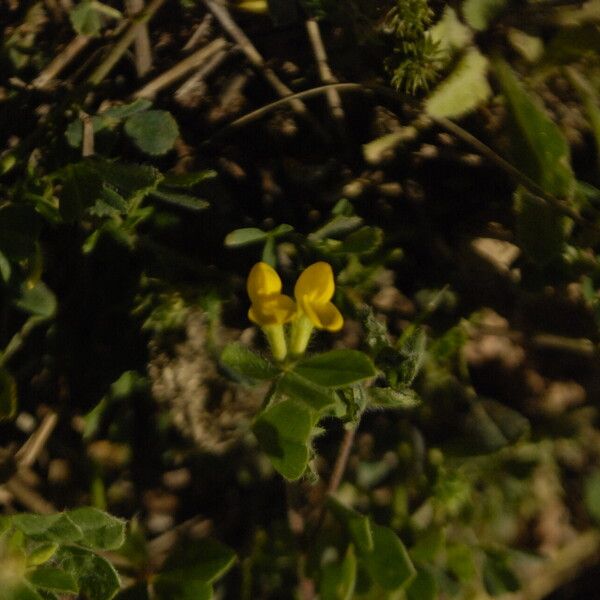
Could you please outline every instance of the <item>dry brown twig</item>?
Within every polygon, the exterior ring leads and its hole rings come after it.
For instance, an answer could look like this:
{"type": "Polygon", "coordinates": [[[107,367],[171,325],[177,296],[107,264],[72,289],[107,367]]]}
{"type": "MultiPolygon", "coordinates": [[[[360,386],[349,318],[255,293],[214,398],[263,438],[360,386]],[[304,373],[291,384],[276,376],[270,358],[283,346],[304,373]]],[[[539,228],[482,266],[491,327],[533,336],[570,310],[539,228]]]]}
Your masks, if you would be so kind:
{"type": "Polygon", "coordinates": [[[218,68],[235,48],[228,49],[222,49],[216,53],[210,58],[189,78],[175,91],[175,99],[181,104],[185,106],[197,106],[204,95],[207,87],[205,79],[218,68]]]}
{"type": "Polygon", "coordinates": [[[185,76],[191,71],[201,66],[214,55],[226,49],[229,45],[224,38],[217,38],[181,61],[151,81],[134,93],[134,98],[143,98],[152,99],[161,90],[169,86],[185,76]]]}
{"type": "MultiPolygon", "coordinates": [[[[323,84],[328,84],[338,83],[329,65],[327,55],[318,23],[315,18],[308,18],[305,23],[308,36],[312,48],[320,78],[323,84]]],[[[330,88],[325,93],[332,117],[342,131],[343,130],[345,115],[340,94],[336,88],[330,88]]]]}
{"type": "MultiPolygon", "coordinates": [[[[145,22],[138,29],[135,38],[135,62],[137,74],[140,78],[150,71],[152,67],[152,53],[148,28],[145,22]]],[[[142,13],[144,9],[144,0],[126,0],[126,7],[128,13],[132,18],[142,13]]]]}
{"type": "Polygon", "coordinates": [[[27,481],[29,468],[34,464],[46,444],[58,421],[57,413],[49,412],[44,418],[39,426],[15,454],[16,472],[4,485],[5,489],[22,505],[36,513],[45,514],[56,512],[56,508],[29,485],[27,481]]]}
{"type": "MultiPolygon", "coordinates": [[[[219,22],[222,27],[234,41],[238,44],[240,48],[252,65],[260,71],[266,80],[280,97],[284,98],[293,94],[292,90],[285,85],[271,68],[267,66],[264,59],[243,31],[232,18],[226,6],[217,0],[203,0],[206,6],[219,22]]],[[[299,114],[306,116],[308,111],[304,103],[300,100],[296,98],[291,98],[289,103],[293,110],[299,114]]]]}
{"type": "Polygon", "coordinates": [[[45,67],[33,81],[32,84],[35,88],[42,89],[48,88],[55,79],[89,43],[90,38],[82,35],[78,35],[45,67]]]}

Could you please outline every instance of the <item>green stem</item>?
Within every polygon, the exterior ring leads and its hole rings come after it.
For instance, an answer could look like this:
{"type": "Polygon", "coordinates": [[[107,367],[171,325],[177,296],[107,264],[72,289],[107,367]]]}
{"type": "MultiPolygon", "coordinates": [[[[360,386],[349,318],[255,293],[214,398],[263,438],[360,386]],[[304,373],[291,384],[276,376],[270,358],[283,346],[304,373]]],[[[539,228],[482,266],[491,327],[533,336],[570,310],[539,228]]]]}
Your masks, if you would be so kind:
{"type": "Polygon", "coordinates": [[[283,325],[270,325],[263,327],[263,330],[269,343],[273,357],[276,361],[281,362],[287,357],[287,345],[283,325]]]}
{"type": "Polygon", "coordinates": [[[313,329],[312,323],[305,314],[301,314],[292,324],[291,340],[290,345],[291,354],[296,357],[304,354],[311,337],[313,329]]]}

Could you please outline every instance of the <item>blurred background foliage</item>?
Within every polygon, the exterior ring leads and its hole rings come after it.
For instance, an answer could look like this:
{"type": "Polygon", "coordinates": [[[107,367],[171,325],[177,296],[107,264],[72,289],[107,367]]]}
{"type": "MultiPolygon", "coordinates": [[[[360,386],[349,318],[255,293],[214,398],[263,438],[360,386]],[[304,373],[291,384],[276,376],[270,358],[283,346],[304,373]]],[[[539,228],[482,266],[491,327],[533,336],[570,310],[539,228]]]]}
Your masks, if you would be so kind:
{"type": "Polygon", "coordinates": [[[600,543],[599,299],[600,275],[600,3],[547,0],[303,0],[194,1],[1,0],[0,9],[0,366],[0,592],[7,600],[65,597],[287,599],[596,599],[600,543]],[[326,418],[314,443],[310,477],[286,484],[261,452],[250,429],[266,389],[241,381],[219,358],[225,345],[236,340],[264,354],[265,342],[246,317],[245,275],[259,259],[277,267],[288,290],[302,269],[318,259],[330,262],[338,278],[335,301],[347,319],[342,333],[315,336],[310,349],[357,348],[370,355],[379,373],[361,393],[346,393],[347,422],[326,418]],[[349,452],[345,475],[334,496],[327,493],[339,448],[353,422],[352,413],[362,416],[349,452]],[[329,87],[276,104],[282,95],[329,87]]]}

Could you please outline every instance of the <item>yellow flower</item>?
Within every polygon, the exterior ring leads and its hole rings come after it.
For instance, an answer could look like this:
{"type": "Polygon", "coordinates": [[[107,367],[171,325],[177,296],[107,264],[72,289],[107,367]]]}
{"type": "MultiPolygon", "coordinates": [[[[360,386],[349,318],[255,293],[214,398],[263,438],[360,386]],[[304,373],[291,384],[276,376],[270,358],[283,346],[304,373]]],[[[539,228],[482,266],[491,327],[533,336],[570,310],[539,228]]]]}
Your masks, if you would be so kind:
{"type": "Polygon", "coordinates": [[[335,290],[333,272],[330,265],[324,262],[317,262],[307,268],[300,276],[295,287],[295,295],[298,306],[298,314],[292,325],[290,346],[292,354],[297,357],[304,354],[314,327],[331,331],[338,331],[343,325],[343,318],[341,314],[331,301],[335,290]]]}
{"type": "Polygon", "coordinates": [[[339,331],[343,325],[343,317],[340,312],[331,301],[335,288],[333,273],[331,266],[324,262],[317,262],[305,269],[297,281],[294,292],[299,308],[308,318],[314,327],[331,331],[339,331]]]}
{"type": "Polygon", "coordinates": [[[260,326],[283,325],[292,319],[297,311],[294,301],[288,296],[281,294],[282,283],[276,271],[266,263],[260,261],[251,269],[247,282],[247,291],[252,303],[248,313],[249,319],[260,326]]]}

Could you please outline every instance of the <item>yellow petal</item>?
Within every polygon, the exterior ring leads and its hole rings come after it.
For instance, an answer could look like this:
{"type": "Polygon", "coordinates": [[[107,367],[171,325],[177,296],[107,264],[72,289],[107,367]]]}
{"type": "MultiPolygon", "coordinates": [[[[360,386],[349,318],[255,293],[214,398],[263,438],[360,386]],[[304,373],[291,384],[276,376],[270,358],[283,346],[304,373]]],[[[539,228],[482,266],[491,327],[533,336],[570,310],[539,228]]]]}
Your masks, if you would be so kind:
{"type": "Polygon", "coordinates": [[[251,321],[262,327],[272,325],[282,325],[292,320],[296,313],[296,306],[293,300],[289,296],[277,294],[269,296],[261,296],[253,303],[248,312],[248,316],[251,321]]]}
{"type": "Polygon", "coordinates": [[[295,295],[297,300],[306,297],[317,303],[322,304],[329,302],[333,296],[335,288],[333,273],[331,266],[327,263],[323,262],[317,262],[305,269],[298,279],[295,288],[295,295]]]}
{"type": "Polygon", "coordinates": [[[265,262],[259,262],[254,265],[249,274],[247,281],[247,291],[252,303],[255,303],[259,297],[276,295],[280,293],[282,288],[282,283],[276,271],[265,262]]]}
{"type": "Polygon", "coordinates": [[[318,303],[312,302],[305,297],[301,303],[301,307],[314,326],[319,329],[325,329],[329,331],[337,331],[341,329],[343,325],[343,316],[334,304],[330,302],[322,303],[318,303]]]}

